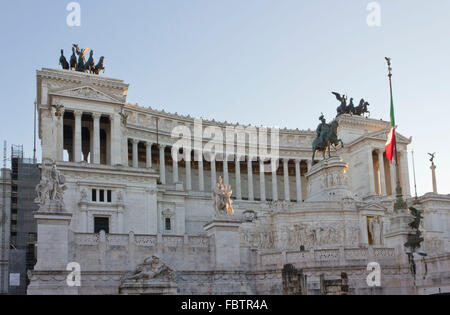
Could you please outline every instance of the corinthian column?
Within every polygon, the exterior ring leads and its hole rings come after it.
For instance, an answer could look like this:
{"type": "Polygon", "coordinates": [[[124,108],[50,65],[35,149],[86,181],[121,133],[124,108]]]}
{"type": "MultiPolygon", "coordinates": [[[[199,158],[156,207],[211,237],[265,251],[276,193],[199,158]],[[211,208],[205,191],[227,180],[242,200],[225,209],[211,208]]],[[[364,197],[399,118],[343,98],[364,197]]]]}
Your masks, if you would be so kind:
{"type": "Polygon", "coordinates": [[[216,166],[215,153],[214,156],[211,152],[211,159],[210,163],[211,165],[211,190],[213,191],[216,186],[217,182],[216,173],[216,166]]]}
{"type": "Polygon", "coordinates": [[[296,178],[296,184],[297,198],[297,202],[301,202],[303,201],[302,192],[301,173],[301,170],[300,165],[301,161],[299,160],[295,160],[296,178]]]}
{"type": "Polygon", "coordinates": [[[228,158],[227,154],[224,154],[223,162],[223,166],[224,178],[223,177],[224,183],[225,185],[229,185],[229,181],[228,164],[228,158]]]}
{"type": "Polygon", "coordinates": [[[191,152],[189,151],[190,152],[186,152],[185,156],[186,174],[186,190],[188,191],[192,190],[192,186],[191,171],[191,152]]]}
{"type": "Polygon", "coordinates": [[[133,164],[131,165],[135,168],[138,168],[138,146],[139,140],[135,139],[132,139],[132,158],[133,164]]]}
{"type": "Polygon", "coordinates": [[[152,168],[152,143],[150,142],[146,142],[146,168],[152,168]]]}
{"type": "Polygon", "coordinates": [[[82,138],[81,134],[82,132],[81,123],[82,115],[82,111],[76,111],[74,112],[75,118],[75,127],[74,148],[74,162],[81,162],[82,160],[82,153],[81,155],[82,149],[82,138]]]}
{"type": "Polygon", "coordinates": [[[260,189],[261,201],[264,202],[268,199],[266,199],[265,182],[265,174],[264,165],[264,161],[262,158],[259,160],[260,172],[260,189]]]}
{"type": "Polygon", "coordinates": [[[241,177],[240,164],[240,160],[241,158],[238,154],[236,157],[235,165],[235,169],[236,175],[235,173],[236,179],[236,197],[239,201],[240,200],[242,199],[241,182],[241,177]]]}
{"type": "Polygon", "coordinates": [[[374,177],[373,158],[372,149],[370,146],[368,149],[368,167],[369,191],[369,195],[375,195],[375,182],[374,177]]]}
{"type": "Polygon", "coordinates": [[[56,130],[57,134],[56,139],[56,160],[61,161],[65,160],[64,159],[64,109],[61,109],[60,117],[56,117],[56,113],[57,112],[53,111],[54,119],[56,119],[56,130]]]}
{"type": "Polygon", "coordinates": [[[160,145],[159,147],[160,157],[160,179],[161,183],[165,185],[166,184],[165,167],[165,147],[164,145],[160,145]]]}
{"type": "Polygon", "coordinates": [[[277,179],[277,161],[274,159],[272,159],[272,189],[273,201],[278,201],[278,196],[277,179]]]}
{"type": "Polygon", "coordinates": [[[93,120],[93,163],[96,164],[100,164],[100,119],[101,115],[97,113],[92,114],[93,120]]]}
{"type": "Polygon", "coordinates": [[[196,151],[196,153],[198,157],[198,161],[199,179],[199,189],[200,191],[204,191],[205,190],[204,183],[204,172],[203,157],[202,150],[198,150],[200,151],[196,151]]]}
{"type": "Polygon", "coordinates": [[[283,166],[284,184],[284,193],[285,201],[290,201],[290,191],[289,178],[288,167],[288,163],[289,159],[283,159],[283,166]]]}
{"type": "Polygon", "coordinates": [[[172,152],[173,170],[173,184],[178,183],[179,179],[178,172],[178,154],[179,154],[178,150],[174,150],[174,148],[172,148],[172,152]]]}
{"type": "Polygon", "coordinates": [[[384,155],[382,150],[381,149],[378,153],[379,168],[380,176],[381,195],[384,196],[386,196],[386,183],[385,172],[384,159],[384,155]]]}
{"type": "Polygon", "coordinates": [[[252,160],[252,157],[250,156],[248,156],[247,164],[248,174],[248,199],[251,201],[255,200],[254,199],[253,180],[252,160]]]}

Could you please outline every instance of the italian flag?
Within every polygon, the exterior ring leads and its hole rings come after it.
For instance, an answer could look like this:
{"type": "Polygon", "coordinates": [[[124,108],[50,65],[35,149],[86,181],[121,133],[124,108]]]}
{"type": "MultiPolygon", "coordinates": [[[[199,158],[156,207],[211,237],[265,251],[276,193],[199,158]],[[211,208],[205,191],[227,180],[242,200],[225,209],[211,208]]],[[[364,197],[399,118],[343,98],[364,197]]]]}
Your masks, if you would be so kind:
{"type": "Polygon", "coordinates": [[[395,146],[396,138],[395,134],[396,130],[395,120],[394,109],[393,98],[391,94],[391,99],[390,118],[390,122],[391,130],[389,134],[387,142],[385,146],[386,154],[387,159],[392,163],[393,161],[395,146]]]}

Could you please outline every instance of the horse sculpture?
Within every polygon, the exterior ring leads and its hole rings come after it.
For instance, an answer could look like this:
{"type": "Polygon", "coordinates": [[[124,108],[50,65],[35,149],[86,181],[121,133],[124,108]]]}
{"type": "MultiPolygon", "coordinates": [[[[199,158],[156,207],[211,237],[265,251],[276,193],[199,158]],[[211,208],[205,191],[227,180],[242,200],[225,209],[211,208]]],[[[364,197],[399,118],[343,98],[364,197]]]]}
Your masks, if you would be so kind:
{"type": "Polygon", "coordinates": [[[93,73],[95,68],[95,66],[93,56],[94,51],[92,50],[90,51],[90,55],[88,59],[88,60],[84,66],[84,69],[90,73],[93,73]]]}
{"type": "Polygon", "coordinates": [[[72,55],[70,59],[70,69],[71,71],[76,70],[77,62],[77,58],[76,56],[78,48],[78,45],[74,44],[72,48],[72,55]]]}
{"type": "Polygon", "coordinates": [[[89,48],[83,49],[79,48],[78,44],[73,44],[72,49],[72,55],[68,63],[64,55],[64,51],[62,48],[61,51],[60,64],[64,70],[68,70],[82,72],[86,72],[98,75],[101,71],[105,72],[104,59],[103,55],[99,60],[97,64],[95,64],[94,59],[94,51],[89,48]],[[86,62],[86,52],[90,51],[89,57],[86,62]]]}
{"type": "Polygon", "coordinates": [[[321,119],[322,123],[317,127],[317,136],[313,143],[312,147],[313,153],[312,160],[314,165],[316,151],[320,151],[323,155],[323,159],[326,159],[326,153],[328,150],[328,157],[331,158],[331,145],[337,147],[340,143],[343,149],[344,145],[342,140],[337,137],[337,131],[339,124],[337,120],[332,120],[334,121],[329,124],[328,125],[322,115],[321,119]]]}
{"type": "Polygon", "coordinates": [[[368,113],[370,117],[370,112],[368,111],[368,107],[370,104],[363,99],[362,98],[358,106],[354,108],[353,114],[356,115],[360,116],[366,113],[368,113]]]}
{"type": "Polygon", "coordinates": [[[64,70],[69,70],[69,64],[66,59],[64,55],[64,51],[65,50],[61,49],[61,55],[59,60],[59,64],[61,65],[64,70]]]}
{"type": "Polygon", "coordinates": [[[104,61],[105,58],[102,56],[99,61],[97,65],[94,67],[93,72],[93,73],[98,75],[100,72],[101,71],[105,72],[104,61]]]}

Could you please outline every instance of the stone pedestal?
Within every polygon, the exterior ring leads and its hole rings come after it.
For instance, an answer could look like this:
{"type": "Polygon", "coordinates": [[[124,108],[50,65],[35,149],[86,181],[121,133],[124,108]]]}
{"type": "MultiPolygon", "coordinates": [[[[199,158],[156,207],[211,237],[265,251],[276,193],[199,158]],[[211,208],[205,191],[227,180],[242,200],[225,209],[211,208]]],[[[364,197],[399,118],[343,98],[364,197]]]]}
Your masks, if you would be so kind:
{"type": "Polygon", "coordinates": [[[120,290],[120,295],[177,295],[177,285],[175,282],[167,281],[126,281],[121,285],[120,290]]]}
{"type": "Polygon", "coordinates": [[[412,219],[411,215],[405,210],[400,210],[395,212],[389,217],[390,223],[389,230],[384,236],[387,247],[391,247],[396,248],[397,256],[399,259],[399,263],[408,263],[408,257],[406,253],[406,249],[404,245],[407,241],[409,232],[411,234],[411,229],[408,224],[411,223],[412,219]]]}
{"type": "Polygon", "coordinates": [[[240,249],[239,228],[242,222],[229,218],[225,217],[223,218],[214,218],[213,221],[205,225],[204,228],[211,240],[212,248],[213,252],[211,256],[212,262],[211,260],[212,265],[215,270],[235,270],[241,266],[240,249]]]}
{"type": "Polygon", "coordinates": [[[33,215],[37,223],[38,240],[37,247],[37,263],[34,270],[39,271],[65,271],[68,263],[69,263],[69,226],[72,218],[72,214],[68,213],[38,212],[33,215]]]}
{"type": "Polygon", "coordinates": [[[326,201],[340,201],[345,198],[353,198],[353,193],[349,190],[347,172],[348,164],[342,161],[341,157],[332,157],[322,161],[314,165],[306,175],[308,182],[307,190],[308,194],[307,202],[326,201]]]}

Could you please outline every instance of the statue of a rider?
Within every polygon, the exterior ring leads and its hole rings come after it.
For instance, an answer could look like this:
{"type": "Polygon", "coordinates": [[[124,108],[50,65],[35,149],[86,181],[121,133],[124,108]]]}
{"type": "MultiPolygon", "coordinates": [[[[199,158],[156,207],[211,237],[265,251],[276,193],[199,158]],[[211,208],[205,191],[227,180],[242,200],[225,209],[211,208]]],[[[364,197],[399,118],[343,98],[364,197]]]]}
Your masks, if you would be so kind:
{"type": "Polygon", "coordinates": [[[327,145],[327,137],[329,130],[330,126],[326,123],[326,120],[323,114],[319,117],[319,119],[321,122],[318,126],[316,130],[317,138],[319,139],[317,144],[319,148],[327,145]]]}
{"type": "Polygon", "coordinates": [[[337,147],[340,143],[342,148],[344,145],[342,140],[338,138],[337,130],[339,125],[338,119],[333,120],[332,122],[328,124],[325,119],[323,113],[319,118],[321,122],[318,126],[316,130],[317,137],[313,141],[312,149],[313,153],[312,160],[313,165],[316,163],[315,158],[316,151],[322,152],[323,157],[325,160],[325,154],[328,150],[328,157],[331,157],[331,146],[337,147]]]}

